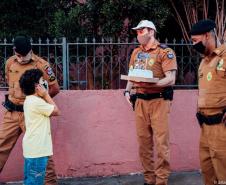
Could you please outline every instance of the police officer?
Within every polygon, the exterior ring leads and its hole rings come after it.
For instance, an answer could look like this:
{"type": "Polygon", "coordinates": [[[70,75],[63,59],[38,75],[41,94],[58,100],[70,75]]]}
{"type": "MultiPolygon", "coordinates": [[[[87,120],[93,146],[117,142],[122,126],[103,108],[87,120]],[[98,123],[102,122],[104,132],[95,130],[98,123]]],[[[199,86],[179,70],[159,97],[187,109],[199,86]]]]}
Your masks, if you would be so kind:
{"type": "Polygon", "coordinates": [[[129,65],[129,69],[144,69],[153,71],[154,77],[161,79],[155,84],[151,83],[135,82],[128,81],[124,95],[129,103],[135,95],[137,99],[135,105],[135,109],[136,127],[139,146],[139,154],[144,173],[145,185],[166,185],[167,183],[170,172],[169,155],[169,138],[168,117],[170,109],[170,100],[172,100],[172,88],[170,88],[175,82],[177,66],[176,59],[174,51],[165,45],[160,44],[155,38],[156,28],[152,21],[143,20],[132,30],[135,30],[137,34],[137,38],[140,46],[133,51],[129,65]],[[154,139],[155,137],[157,153],[157,160],[155,168],[154,166],[153,153],[154,139]],[[130,97],[131,88],[135,88],[136,94],[130,97]]]}
{"type": "Polygon", "coordinates": [[[216,25],[214,21],[206,19],[208,20],[202,20],[194,24],[190,32],[193,44],[193,48],[203,56],[198,72],[199,85],[198,104],[198,108],[197,117],[201,126],[200,147],[200,161],[203,178],[205,185],[222,184],[226,184],[226,113],[226,64],[226,45],[220,43],[218,40],[215,29],[216,25]]]}
{"type": "MultiPolygon", "coordinates": [[[[48,62],[39,57],[32,52],[31,44],[29,39],[25,36],[17,36],[14,41],[14,49],[15,55],[11,57],[6,61],[5,68],[5,75],[9,88],[5,101],[3,104],[5,106],[6,110],[4,114],[3,122],[0,126],[0,172],[1,172],[9,156],[9,155],[21,133],[25,131],[24,117],[23,110],[23,104],[25,97],[20,88],[19,83],[20,76],[27,70],[37,68],[43,71],[44,75],[44,79],[48,81],[49,93],[52,97],[59,93],[59,86],[53,71],[48,62]]],[[[52,157],[50,157],[47,168],[45,182],[46,185],[53,185],[57,184],[56,179],[56,175],[54,167],[54,163],[52,157]]]]}

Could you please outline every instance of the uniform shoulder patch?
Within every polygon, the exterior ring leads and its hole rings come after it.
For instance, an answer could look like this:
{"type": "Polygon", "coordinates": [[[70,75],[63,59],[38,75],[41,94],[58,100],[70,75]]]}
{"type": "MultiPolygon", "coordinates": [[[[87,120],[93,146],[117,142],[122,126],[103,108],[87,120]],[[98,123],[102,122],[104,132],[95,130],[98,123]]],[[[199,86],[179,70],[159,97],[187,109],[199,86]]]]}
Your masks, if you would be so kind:
{"type": "Polygon", "coordinates": [[[173,52],[171,51],[170,50],[167,54],[167,56],[169,59],[173,59],[175,57],[173,52]]]}
{"type": "Polygon", "coordinates": [[[52,68],[48,65],[45,65],[44,67],[44,71],[45,71],[49,78],[50,83],[51,82],[55,80],[56,78],[52,68]]]}
{"type": "Polygon", "coordinates": [[[173,50],[170,48],[168,47],[163,50],[163,51],[166,55],[168,59],[172,59],[175,58],[175,54],[173,50]]]}

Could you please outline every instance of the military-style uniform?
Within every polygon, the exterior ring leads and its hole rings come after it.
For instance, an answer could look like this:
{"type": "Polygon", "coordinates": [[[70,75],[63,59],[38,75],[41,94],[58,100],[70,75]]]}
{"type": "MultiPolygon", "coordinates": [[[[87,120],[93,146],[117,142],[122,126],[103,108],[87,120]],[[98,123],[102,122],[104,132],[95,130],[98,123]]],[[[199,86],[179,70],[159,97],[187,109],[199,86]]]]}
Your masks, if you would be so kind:
{"type": "MultiPolygon", "coordinates": [[[[170,110],[170,100],[164,100],[162,97],[156,98],[155,95],[160,95],[164,91],[164,87],[157,87],[147,88],[136,83],[133,87],[135,87],[137,95],[138,93],[142,97],[137,99],[135,106],[136,127],[139,145],[139,152],[140,158],[144,171],[144,176],[146,183],[150,184],[163,185],[167,184],[168,177],[170,173],[169,154],[169,138],[168,117],[170,110]],[[154,166],[153,153],[153,148],[154,144],[153,137],[155,138],[156,143],[157,155],[157,159],[156,166],[154,166]],[[153,94],[153,99],[143,99],[142,95],[147,95],[151,97],[153,94]]],[[[177,70],[176,58],[174,51],[166,46],[161,45],[156,39],[152,47],[147,51],[141,46],[135,49],[132,54],[129,66],[130,69],[144,69],[153,71],[153,76],[161,79],[165,77],[165,72],[173,70],[177,70]]]]}
{"type": "MultiPolygon", "coordinates": [[[[58,82],[48,62],[34,54],[33,54],[30,62],[26,64],[21,65],[21,64],[17,62],[16,56],[10,57],[6,62],[5,71],[6,77],[9,87],[9,93],[8,100],[13,103],[13,108],[18,108],[19,111],[12,111],[6,110],[4,114],[3,122],[0,126],[0,170],[1,172],[8,158],[10,153],[14,146],[21,133],[25,131],[24,116],[23,112],[19,108],[22,107],[23,103],[25,99],[25,95],[22,92],[19,85],[19,80],[22,74],[27,70],[37,68],[43,71],[44,76],[43,76],[45,80],[47,80],[49,85],[52,85],[58,82]]],[[[46,180],[45,184],[50,185],[56,185],[56,175],[53,161],[51,156],[49,160],[46,173],[46,180]]]]}
{"type": "MultiPolygon", "coordinates": [[[[211,117],[216,119],[218,115],[222,118],[221,114],[226,107],[226,45],[222,45],[215,49],[211,56],[205,57],[202,61],[200,65],[198,74],[199,76],[199,86],[198,109],[199,113],[200,113],[206,117],[211,117]]],[[[223,122],[217,123],[217,120],[216,123],[203,123],[201,127],[200,146],[200,159],[202,172],[205,183],[205,185],[222,184],[226,184],[226,127],[223,122]]]]}

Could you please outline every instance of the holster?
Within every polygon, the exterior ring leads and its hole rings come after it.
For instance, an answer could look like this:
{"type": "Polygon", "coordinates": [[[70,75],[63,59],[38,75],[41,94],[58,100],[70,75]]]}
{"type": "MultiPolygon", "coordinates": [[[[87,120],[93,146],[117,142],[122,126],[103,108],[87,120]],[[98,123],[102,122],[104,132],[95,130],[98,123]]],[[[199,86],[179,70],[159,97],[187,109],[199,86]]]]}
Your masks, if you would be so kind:
{"type": "Polygon", "coordinates": [[[162,93],[162,96],[164,100],[168,100],[172,101],[173,99],[173,93],[174,95],[173,87],[171,86],[167,87],[166,87],[162,93]]]}
{"type": "Polygon", "coordinates": [[[12,102],[8,99],[8,94],[6,94],[5,97],[5,102],[2,102],[2,104],[8,111],[12,112],[13,111],[24,112],[23,107],[23,105],[17,105],[12,102]]]}
{"type": "Polygon", "coordinates": [[[133,109],[134,111],[135,109],[135,105],[137,98],[137,94],[131,94],[130,97],[130,101],[132,105],[133,109]]]}

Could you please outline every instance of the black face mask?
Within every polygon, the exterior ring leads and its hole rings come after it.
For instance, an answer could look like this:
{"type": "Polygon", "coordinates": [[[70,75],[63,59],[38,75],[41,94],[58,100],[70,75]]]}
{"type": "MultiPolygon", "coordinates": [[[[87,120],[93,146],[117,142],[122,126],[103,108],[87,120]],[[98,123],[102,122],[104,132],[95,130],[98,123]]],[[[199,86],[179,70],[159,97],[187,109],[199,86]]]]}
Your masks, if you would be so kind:
{"type": "Polygon", "coordinates": [[[206,53],[205,52],[206,47],[203,45],[202,41],[198,42],[197,44],[193,45],[193,48],[198,52],[202,54],[206,53]]]}

